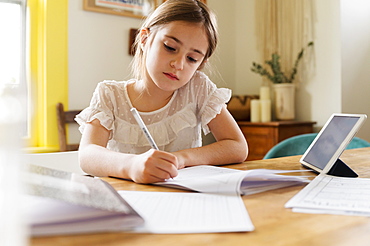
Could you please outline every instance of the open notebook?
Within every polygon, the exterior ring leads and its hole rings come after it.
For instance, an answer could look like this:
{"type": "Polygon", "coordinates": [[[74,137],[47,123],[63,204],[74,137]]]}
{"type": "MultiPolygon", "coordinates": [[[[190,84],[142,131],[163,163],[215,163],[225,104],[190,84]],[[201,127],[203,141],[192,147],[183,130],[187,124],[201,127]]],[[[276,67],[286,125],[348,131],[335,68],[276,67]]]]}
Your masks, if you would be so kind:
{"type": "Polygon", "coordinates": [[[233,194],[244,195],[248,195],[263,192],[269,190],[305,183],[310,181],[305,177],[301,176],[279,175],[295,172],[299,172],[303,170],[280,170],[258,169],[243,171],[234,169],[205,165],[190,167],[178,170],[178,176],[163,182],[154,183],[154,185],[158,185],[182,189],[191,190],[204,193],[233,194]]]}

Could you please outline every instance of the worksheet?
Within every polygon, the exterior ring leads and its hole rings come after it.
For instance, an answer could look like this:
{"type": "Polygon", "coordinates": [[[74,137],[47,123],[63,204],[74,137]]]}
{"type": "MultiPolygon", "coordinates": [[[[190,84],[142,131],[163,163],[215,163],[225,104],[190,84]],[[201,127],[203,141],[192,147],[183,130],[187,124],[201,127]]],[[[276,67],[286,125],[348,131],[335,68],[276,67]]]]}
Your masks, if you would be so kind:
{"type": "Polygon", "coordinates": [[[285,207],[289,208],[293,208],[293,211],[301,212],[316,213],[341,214],[348,215],[353,215],[370,216],[370,179],[364,178],[349,178],[332,176],[324,174],[320,174],[308,185],[290,200],[286,203],[285,207]]]}
{"type": "Polygon", "coordinates": [[[236,195],[229,195],[177,192],[153,192],[131,191],[118,191],[121,196],[145,219],[145,225],[137,228],[135,232],[152,233],[202,233],[225,232],[253,231],[254,227],[244,204],[240,196],[236,195]]]}

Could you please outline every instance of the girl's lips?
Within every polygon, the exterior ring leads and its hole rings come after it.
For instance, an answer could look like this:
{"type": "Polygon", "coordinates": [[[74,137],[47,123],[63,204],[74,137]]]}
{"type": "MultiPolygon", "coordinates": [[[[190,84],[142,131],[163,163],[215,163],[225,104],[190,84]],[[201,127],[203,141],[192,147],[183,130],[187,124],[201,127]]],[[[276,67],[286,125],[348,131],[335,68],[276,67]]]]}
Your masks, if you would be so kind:
{"type": "Polygon", "coordinates": [[[177,76],[175,74],[169,73],[164,73],[164,75],[172,80],[179,80],[177,76]]]}

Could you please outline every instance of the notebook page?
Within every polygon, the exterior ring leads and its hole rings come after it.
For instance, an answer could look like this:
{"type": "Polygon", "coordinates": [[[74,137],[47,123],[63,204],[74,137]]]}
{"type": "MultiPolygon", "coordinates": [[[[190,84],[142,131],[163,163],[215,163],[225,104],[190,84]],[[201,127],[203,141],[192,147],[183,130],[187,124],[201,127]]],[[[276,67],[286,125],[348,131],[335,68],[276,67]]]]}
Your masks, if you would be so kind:
{"type": "Polygon", "coordinates": [[[153,183],[156,185],[160,185],[177,188],[185,188],[196,191],[206,193],[240,194],[251,194],[271,189],[271,181],[281,182],[282,184],[278,187],[283,187],[291,185],[292,181],[299,183],[307,181],[306,177],[281,175],[275,175],[279,173],[283,173],[296,172],[301,170],[276,170],[258,169],[243,171],[228,168],[206,165],[199,165],[178,170],[178,175],[172,179],[169,179],[164,182],[153,183]],[[253,181],[259,181],[259,188],[253,186],[253,191],[248,192],[250,183],[255,184],[257,183],[253,181]]]}
{"type": "Polygon", "coordinates": [[[170,192],[152,192],[130,191],[119,191],[119,194],[145,219],[145,227],[138,229],[137,232],[164,233],[198,233],[221,232],[248,231],[255,230],[244,204],[240,196],[234,195],[223,195],[196,193],[170,192]]]}

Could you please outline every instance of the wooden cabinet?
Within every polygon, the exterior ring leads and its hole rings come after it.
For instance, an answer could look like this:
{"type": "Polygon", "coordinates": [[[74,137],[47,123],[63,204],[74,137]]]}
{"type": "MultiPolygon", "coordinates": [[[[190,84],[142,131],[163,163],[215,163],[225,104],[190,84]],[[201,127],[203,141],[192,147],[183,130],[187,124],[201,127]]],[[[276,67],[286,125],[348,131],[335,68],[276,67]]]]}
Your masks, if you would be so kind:
{"type": "Polygon", "coordinates": [[[237,121],[238,124],[247,140],[249,148],[249,154],[247,160],[255,160],[262,159],[269,150],[275,145],[283,140],[293,136],[313,132],[313,126],[317,122],[309,122],[287,121],[279,121],[263,123],[254,123],[247,121],[237,121]]]}

